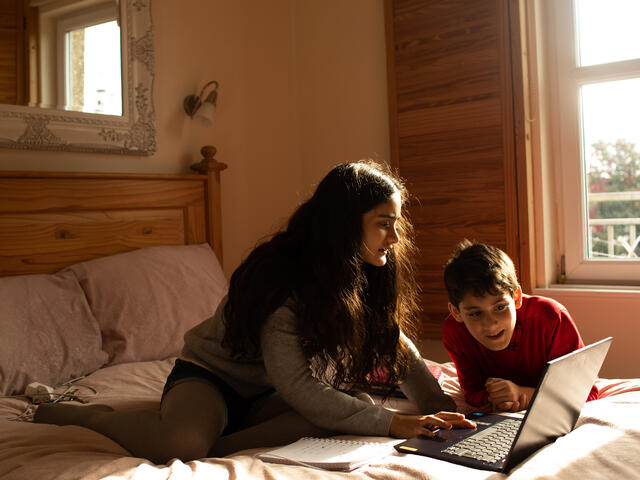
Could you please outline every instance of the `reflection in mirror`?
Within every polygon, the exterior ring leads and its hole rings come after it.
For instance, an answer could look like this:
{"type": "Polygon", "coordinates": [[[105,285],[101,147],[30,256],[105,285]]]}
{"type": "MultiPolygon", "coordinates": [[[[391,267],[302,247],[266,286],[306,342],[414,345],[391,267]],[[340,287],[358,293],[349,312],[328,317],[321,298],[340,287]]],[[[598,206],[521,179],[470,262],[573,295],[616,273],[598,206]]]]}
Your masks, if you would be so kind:
{"type": "Polygon", "coordinates": [[[119,22],[120,18],[119,7],[114,0],[25,0],[25,37],[34,40],[25,50],[24,65],[33,66],[25,76],[29,86],[24,105],[112,115],[122,115],[121,34],[119,22]]]}
{"type": "Polygon", "coordinates": [[[154,69],[153,26],[151,19],[151,0],[0,0],[0,127],[0,148],[17,148],[150,155],[156,148],[153,96],[154,69]]]}

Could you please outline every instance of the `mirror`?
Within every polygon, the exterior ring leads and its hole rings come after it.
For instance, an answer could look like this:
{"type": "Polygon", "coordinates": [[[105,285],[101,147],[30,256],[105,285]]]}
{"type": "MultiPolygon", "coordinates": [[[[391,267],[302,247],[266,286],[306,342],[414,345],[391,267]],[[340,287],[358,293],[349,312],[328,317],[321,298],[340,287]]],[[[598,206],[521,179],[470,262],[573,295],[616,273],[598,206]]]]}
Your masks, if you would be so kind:
{"type": "Polygon", "coordinates": [[[0,78],[13,80],[8,87],[0,86],[0,147],[150,155],[156,149],[153,96],[153,26],[151,20],[151,0],[23,0],[14,3],[20,6],[15,18],[24,18],[23,22],[16,21],[13,64],[0,63],[0,78]]]}

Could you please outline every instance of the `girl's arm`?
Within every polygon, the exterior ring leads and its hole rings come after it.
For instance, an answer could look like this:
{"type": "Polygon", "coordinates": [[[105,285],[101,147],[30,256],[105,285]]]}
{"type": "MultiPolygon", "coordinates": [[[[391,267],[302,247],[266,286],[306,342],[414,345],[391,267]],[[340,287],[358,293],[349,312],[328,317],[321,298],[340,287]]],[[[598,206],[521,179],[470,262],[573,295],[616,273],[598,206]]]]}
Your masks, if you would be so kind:
{"type": "Polygon", "coordinates": [[[477,427],[475,423],[466,419],[464,415],[460,413],[448,412],[443,411],[432,415],[425,415],[421,416],[411,415],[394,415],[390,429],[390,434],[397,438],[412,438],[420,435],[430,437],[434,437],[434,430],[438,429],[465,428],[472,428],[477,427]]]}
{"type": "Polygon", "coordinates": [[[390,427],[394,414],[382,406],[369,403],[337,390],[315,378],[303,352],[300,337],[297,330],[295,314],[286,306],[282,306],[271,315],[263,327],[261,338],[262,355],[267,373],[273,385],[286,403],[315,425],[330,430],[352,434],[385,436],[389,435],[390,427]]]}
{"type": "Polygon", "coordinates": [[[442,390],[438,382],[430,372],[418,350],[410,339],[409,339],[401,332],[401,340],[407,344],[410,354],[410,367],[407,376],[400,385],[402,391],[418,408],[422,414],[430,414],[442,411],[456,412],[456,405],[452,398],[446,395],[442,390]]]}
{"type": "Polygon", "coordinates": [[[430,372],[416,347],[405,335],[401,333],[401,340],[405,342],[409,348],[411,360],[409,371],[405,379],[400,385],[401,390],[418,408],[424,415],[406,415],[398,414],[394,415],[390,428],[390,435],[399,438],[410,438],[420,435],[434,437],[433,428],[447,429],[454,428],[474,428],[475,424],[466,419],[463,414],[455,413],[457,407],[453,399],[443,392],[438,382],[430,372]]]}

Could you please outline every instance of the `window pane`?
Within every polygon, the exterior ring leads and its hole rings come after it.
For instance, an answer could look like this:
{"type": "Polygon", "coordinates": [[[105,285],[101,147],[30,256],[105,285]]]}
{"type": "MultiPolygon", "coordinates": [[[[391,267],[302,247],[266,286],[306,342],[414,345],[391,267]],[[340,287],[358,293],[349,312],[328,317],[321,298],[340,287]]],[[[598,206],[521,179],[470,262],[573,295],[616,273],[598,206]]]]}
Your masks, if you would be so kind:
{"type": "Polygon", "coordinates": [[[631,59],[640,58],[640,29],[638,25],[640,18],[640,0],[575,0],[578,36],[579,65],[584,66],[607,63],[631,59]]]}
{"type": "Polygon", "coordinates": [[[589,241],[589,258],[614,258],[637,259],[640,254],[640,131],[640,79],[627,80],[584,85],[581,89],[582,122],[587,193],[589,228],[587,234],[589,241]]]}
{"type": "Polygon", "coordinates": [[[120,38],[120,30],[115,20],[97,25],[73,30],[68,33],[69,63],[69,69],[67,81],[68,109],[90,113],[100,113],[112,115],[122,115],[120,38]]]}

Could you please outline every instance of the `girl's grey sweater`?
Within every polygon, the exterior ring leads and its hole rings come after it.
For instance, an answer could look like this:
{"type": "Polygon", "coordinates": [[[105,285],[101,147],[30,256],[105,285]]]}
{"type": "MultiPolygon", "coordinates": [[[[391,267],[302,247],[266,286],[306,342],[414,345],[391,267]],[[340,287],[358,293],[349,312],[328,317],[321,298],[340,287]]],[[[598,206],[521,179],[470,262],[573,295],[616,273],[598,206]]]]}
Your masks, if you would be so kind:
{"type": "MultiPolygon", "coordinates": [[[[296,317],[289,301],[277,309],[266,321],[261,333],[261,356],[250,360],[231,358],[229,350],[222,347],[221,343],[224,333],[223,311],[226,300],[225,296],[214,315],[185,333],[185,344],[180,357],[215,373],[243,396],[250,397],[274,388],[288,404],[315,425],[324,429],[352,434],[387,436],[394,413],[379,405],[375,405],[338,390],[316,378],[302,348],[302,341],[296,328],[296,317]]],[[[426,366],[417,349],[409,339],[402,335],[403,340],[409,345],[411,356],[410,369],[400,388],[424,415],[442,410],[455,410],[455,403],[444,394],[426,366]]]]}

